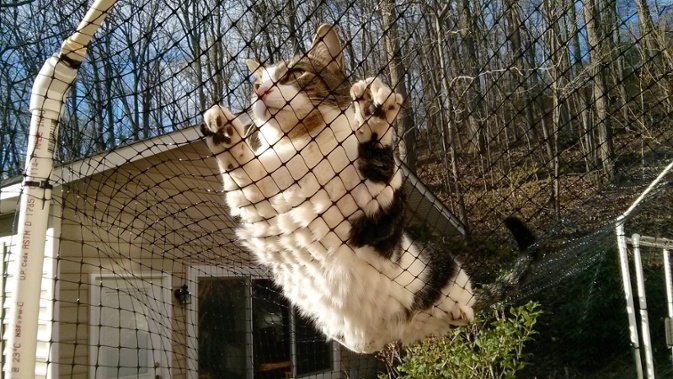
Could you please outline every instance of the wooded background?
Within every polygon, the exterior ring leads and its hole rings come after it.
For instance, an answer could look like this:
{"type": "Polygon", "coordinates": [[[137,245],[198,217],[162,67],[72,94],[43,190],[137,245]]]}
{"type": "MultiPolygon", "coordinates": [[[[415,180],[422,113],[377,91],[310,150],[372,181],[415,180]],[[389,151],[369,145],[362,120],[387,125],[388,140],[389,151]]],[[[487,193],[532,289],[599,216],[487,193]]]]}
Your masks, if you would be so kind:
{"type": "MultiPolygon", "coordinates": [[[[672,106],[670,78],[671,66],[668,32],[671,17],[668,4],[638,0],[590,0],[574,2],[565,0],[479,1],[326,1],[322,0],[224,1],[140,1],[119,1],[94,39],[69,98],[61,129],[58,159],[63,162],[199,123],[201,111],[220,101],[238,112],[247,108],[251,81],[243,60],[249,56],[267,64],[305,51],[318,23],[336,23],[343,38],[346,62],[352,80],[382,73],[407,100],[398,128],[406,147],[405,162],[427,180],[466,225],[483,223],[493,211],[504,213],[521,211],[529,218],[561,220],[568,201],[586,197],[581,193],[619,180],[620,160],[642,160],[643,145],[667,143],[671,136],[668,116],[672,106]]],[[[21,174],[25,158],[30,86],[44,60],[53,53],[85,12],[87,2],[36,1],[4,2],[0,7],[0,156],[2,180],[21,174]]]]}

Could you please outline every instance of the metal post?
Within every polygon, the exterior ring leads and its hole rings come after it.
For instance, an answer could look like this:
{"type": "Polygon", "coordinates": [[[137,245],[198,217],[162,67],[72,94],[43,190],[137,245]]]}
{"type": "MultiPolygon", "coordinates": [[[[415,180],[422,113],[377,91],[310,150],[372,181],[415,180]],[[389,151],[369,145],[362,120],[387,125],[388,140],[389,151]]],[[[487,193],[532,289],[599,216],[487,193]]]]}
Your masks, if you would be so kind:
{"type": "Polygon", "coordinates": [[[632,240],[635,272],[636,275],[637,293],[639,301],[639,311],[641,319],[641,327],[643,346],[647,376],[650,379],[655,379],[652,347],[650,335],[648,311],[647,306],[645,290],[644,277],[642,266],[642,261],[640,251],[640,235],[634,234],[631,240],[632,240]]]}
{"type": "Polygon", "coordinates": [[[617,223],[616,232],[618,239],[618,243],[621,271],[626,304],[627,315],[628,317],[631,345],[633,349],[636,369],[638,379],[644,379],[640,351],[638,329],[635,314],[635,310],[628,259],[628,253],[626,237],[625,236],[623,223],[617,223]]]}
{"type": "MultiPolygon", "coordinates": [[[[667,299],[668,318],[667,322],[670,322],[673,318],[673,280],[671,275],[670,252],[668,249],[663,249],[663,255],[665,276],[665,280],[667,299]]],[[[672,358],[671,362],[673,365],[673,346],[671,346],[671,350],[672,358]]]]}

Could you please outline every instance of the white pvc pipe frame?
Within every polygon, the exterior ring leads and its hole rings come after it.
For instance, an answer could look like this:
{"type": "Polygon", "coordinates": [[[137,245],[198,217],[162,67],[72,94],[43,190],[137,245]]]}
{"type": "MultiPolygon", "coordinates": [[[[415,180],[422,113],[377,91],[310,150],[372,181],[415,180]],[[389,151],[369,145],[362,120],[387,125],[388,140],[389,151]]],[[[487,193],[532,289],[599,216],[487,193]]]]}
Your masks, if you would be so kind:
{"type": "Polygon", "coordinates": [[[17,253],[14,257],[14,269],[12,273],[15,284],[10,303],[8,339],[5,351],[6,360],[4,368],[6,377],[13,379],[27,379],[35,377],[35,369],[40,296],[46,234],[48,224],[51,192],[50,176],[53,170],[54,147],[58,133],[58,124],[63,111],[66,94],[76,77],[77,69],[84,58],[90,40],[116,0],[95,0],[74,34],[63,42],[59,53],[47,60],[41,69],[33,85],[30,103],[31,118],[24,180],[19,208],[17,253]]]}
{"type": "MultiPolygon", "coordinates": [[[[623,285],[626,303],[626,307],[629,325],[631,344],[634,351],[634,356],[638,379],[642,379],[644,376],[640,353],[638,326],[635,315],[635,309],[629,270],[628,257],[627,240],[624,230],[624,224],[626,220],[637,207],[640,203],[661,181],[673,168],[673,160],[650,184],[632,204],[615,222],[617,239],[618,244],[623,285]]],[[[650,359],[651,353],[651,344],[649,341],[649,328],[642,332],[647,334],[644,338],[645,350],[648,378],[654,378],[654,374],[653,363],[650,359]],[[650,349],[649,353],[646,349],[650,349]]],[[[642,326],[648,325],[648,321],[646,318],[642,326]]],[[[646,303],[644,313],[647,319],[646,303]]],[[[638,261],[640,259],[638,248],[638,261]]],[[[641,308],[641,321],[643,311],[641,308]]],[[[645,283],[638,283],[640,289],[640,285],[645,283]]]]}

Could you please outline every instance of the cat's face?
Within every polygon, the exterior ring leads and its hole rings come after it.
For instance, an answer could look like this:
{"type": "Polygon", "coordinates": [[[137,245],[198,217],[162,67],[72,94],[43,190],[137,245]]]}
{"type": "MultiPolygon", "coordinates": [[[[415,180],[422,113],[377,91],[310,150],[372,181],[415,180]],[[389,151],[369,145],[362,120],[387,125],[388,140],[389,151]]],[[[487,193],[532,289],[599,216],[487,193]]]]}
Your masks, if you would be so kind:
{"type": "Polygon", "coordinates": [[[349,89],[350,85],[345,75],[342,62],[341,43],[333,27],[329,25],[321,25],[307,54],[296,57],[288,61],[282,61],[266,68],[253,60],[246,61],[248,67],[254,74],[256,78],[252,95],[253,113],[258,125],[265,123],[271,125],[291,137],[301,136],[314,129],[325,125],[325,115],[346,110],[350,104],[349,89]]]}

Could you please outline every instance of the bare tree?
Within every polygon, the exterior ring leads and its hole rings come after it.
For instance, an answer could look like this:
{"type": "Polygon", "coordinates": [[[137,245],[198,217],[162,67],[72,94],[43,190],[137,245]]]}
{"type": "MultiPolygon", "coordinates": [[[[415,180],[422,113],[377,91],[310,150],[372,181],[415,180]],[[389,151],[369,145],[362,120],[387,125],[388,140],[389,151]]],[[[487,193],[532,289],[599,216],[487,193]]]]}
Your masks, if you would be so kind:
{"type": "Polygon", "coordinates": [[[580,41],[579,24],[575,6],[568,6],[568,14],[570,19],[569,24],[569,33],[571,37],[571,44],[573,55],[573,71],[574,81],[576,108],[580,118],[579,139],[580,145],[584,152],[585,167],[587,172],[593,170],[597,164],[594,143],[592,136],[593,125],[590,115],[590,95],[588,85],[580,79],[583,68],[582,51],[580,41]]]}
{"type": "MultiPolygon", "coordinates": [[[[448,78],[447,67],[445,60],[445,47],[443,44],[441,21],[448,9],[448,4],[440,9],[435,8],[435,32],[437,43],[437,54],[439,66],[441,83],[444,94],[442,108],[445,114],[446,126],[448,141],[448,146],[444,146],[444,151],[449,152],[445,157],[449,162],[444,165],[450,168],[453,185],[452,189],[456,199],[458,216],[464,226],[466,235],[469,235],[469,221],[464,201],[461,177],[458,166],[457,150],[456,137],[457,139],[455,116],[453,112],[453,89],[448,78]]],[[[447,141],[444,137],[442,141],[447,141]]]]}
{"type": "MultiPolygon", "coordinates": [[[[402,57],[402,50],[397,22],[398,18],[394,0],[380,0],[379,4],[381,15],[383,28],[383,32],[391,85],[404,99],[409,99],[409,94],[404,79],[406,69],[402,57]]],[[[398,117],[399,122],[398,135],[402,136],[405,145],[404,150],[403,159],[409,168],[413,171],[416,165],[416,138],[417,140],[416,131],[413,122],[412,108],[407,106],[402,108],[398,117]]]]}
{"type": "Polygon", "coordinates": [[[464,58],[464,72],[469,77],[469,81],[465,95],[468,115],[467,116],[471,143],[475,146],[477,151],[481,153],[485,152],[487,143],[483,121],[484,116],[483,107],[483,94],[480,77],[479,78],[481,67],[477,50],[477,44],[476,39],[477,29],[471,9],[469,0],[458,0],[458,13],[459,19],[458,23],[461,37],[462,37],[461,45],[464,58]]]}
{"type": "MultiPolygon", "coordinates": [[[[519,91],[523,99],[523,106],[525,114],[526,125],[525,132],[530,134],[531,139],[538,140],[533,112],[531,92],[528,83],[529,71],[527,66],[525,57],[526,51],[522,40],[521,31],[523,24],[521,20],[520,10],[517,4],[516,0],[507,0],[505,3],[505,15],[508,27],[508,39],[511,45],[514,72],[513,76],[515,79],[516,86],[515,90],[520,89],[519,91]]],[[[551,158],[551,153],[548,148],[548,153],[551,158]]]]}
{"type": "Polygon", "coordinates": [[[583,5],[583,11],[586,28],[587,40],[591,62],[591,74],[593,82],[592,88],[595,113],[596,117],[597,139],[597,147],[604,175],[606,179],[611,180],[614,174],[614,168],[611,121],[609,111],[608,95],[606,79],[607,62],[605,61],[609,54],[609,39],[605,37],[601,27],[600,8],[600,0],[586,0],[583,5]]]}

